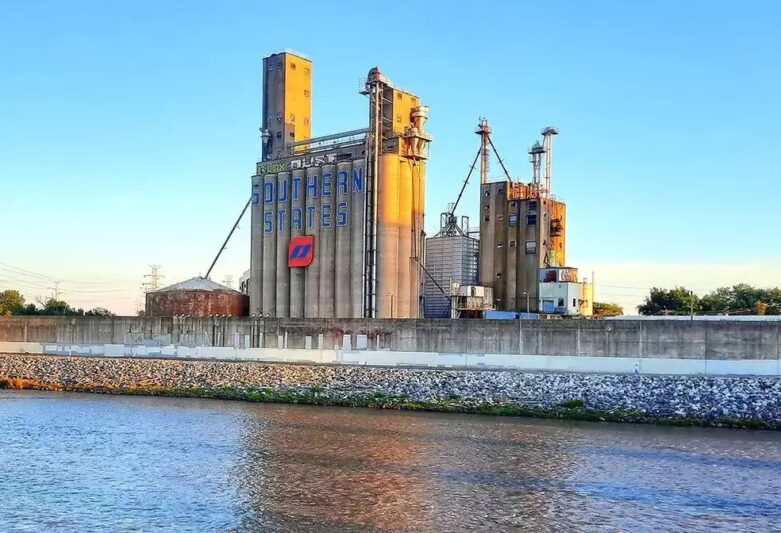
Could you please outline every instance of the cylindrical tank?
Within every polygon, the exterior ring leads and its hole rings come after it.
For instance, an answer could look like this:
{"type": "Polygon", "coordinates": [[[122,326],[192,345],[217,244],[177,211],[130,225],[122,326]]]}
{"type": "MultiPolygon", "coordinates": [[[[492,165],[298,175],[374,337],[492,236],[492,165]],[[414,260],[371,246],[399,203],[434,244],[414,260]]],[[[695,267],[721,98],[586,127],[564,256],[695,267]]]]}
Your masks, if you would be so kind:
{"type": "Polygon", "coordinates": [[[412,195],[413,191],[412,174],[413,176],[412,160],[407,158],[399,158],[399,201],[398,208],[399,212],[398,233],[398,257],[397,262],[398,296],[394,316],[403,317],[410,317],[411,289],[412,234],[413,216],[412,195]]]}
{"type": "Polygon", "coordinates": [[[290,238],[290,188],[291,172],[280,172],[277,176],[276,205],[277,209],[277,217],[275,228],[277,237],[276,248],[276,317],[290,317],[290,269],[287,264],[288,258],[287,250],[290,238]]]}
{"type": "Polygon", "coordinates": [[[304,219],[305,225],[305,234],[314,236],[314,258],[312,262],[305,270],[304,316],[308,318],[319,318],[320,259],[318,251],[321,245],[320,238],[320,200],[318,192],[320,185],[320,167],[309,167],[306,172],[305,202],[306,206],[304,219]]]}
{"type": "Polygon", "coordinates": [[[263,177],[257,175],[252,177],[251,206],[250,217],[251,215],[251,246],[249,292],[250,315],[258,315],[263,304],[262,297],[263,279],[262,281],[263,258],[263,177]]]}
{"type": "Polygon", "coordinates": [[[320,237],[319,256],[320,261],[319,316],[323,318],[335,318],[335,291],[335,195],[336,165],[323,165],[321,175],[320,237]]]}
{"type": "Polygon", "coordinates": [[[392,318],[398,315],[395,310],[397,305],[398,295],[398,262],[399,224],[399,155],[387,154],[379,157],[378,196],[376,211],[377,221],[376,282],[377,318],[392,318]]]}
{"type": "Polygon", "coordinates": [[[145,312],[147,316],[174,316],[207,317],[213,315],[240,316],[247,316],[249,300],[248,296],[205,278],[196,277],[177,284],[147,293],[145,312]]]}
{"type": "Polygon", "coordinates": [[[351,233],[352,229],[349,217],[352,208],[350,191],[351,169],[352,165],[348,162],[342,162],[337,165],[335,188],[336,195],[335,212],[335,316],[339,318],[349,318],[352,312],[351,305],[351,233]]]}
{"type": "MultiPolygon", "coordinates": [[[[305,209],[306,205],[305,199],[306,193],[306,174],[304,170],[297,169],[292,172],[290,191],[291,202],[290,227],[291,238],[305,234],[306,213],[305,209]]],[[[296,267],[298,268],[290,268],[290,317],[295,318],[302,318],[304,315],[304,286],[305,268],[296,267]]]]}
{"type": "Polygon", "coordinates": [[[361,318],[363,314],[363,284],[364,250],[365,214],[366,202],[365,160],[361,159],[353,162],[350,190],[351,201],[350,212],[350,253],[352,269],[351,274],[351,296],[352,318],[361,318]]]}
{"type": "Polygon", "coordinates": [[[263,304],[261,310],[264,316],[276,316],[276,251],[276,243],[277,239],[276,224],[277,213],[275,192],[277,180],[275,174],[268,174],[264,176],[263,199],[263,268],[262,272],[263,286],[262,292],[263,304]]]}

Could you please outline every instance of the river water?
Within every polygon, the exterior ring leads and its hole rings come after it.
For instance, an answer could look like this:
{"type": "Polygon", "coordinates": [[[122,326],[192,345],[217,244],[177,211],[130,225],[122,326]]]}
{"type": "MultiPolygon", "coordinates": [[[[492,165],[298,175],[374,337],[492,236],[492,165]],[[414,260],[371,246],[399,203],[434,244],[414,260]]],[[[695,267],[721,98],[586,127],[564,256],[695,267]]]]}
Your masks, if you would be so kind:
{"type": "Polygon", "coordinates": [[[781,531],[781,433],[769,432],[584,423],[182,399],[172,399],[0,390],[0,531],[662,531],[781,531]]]}

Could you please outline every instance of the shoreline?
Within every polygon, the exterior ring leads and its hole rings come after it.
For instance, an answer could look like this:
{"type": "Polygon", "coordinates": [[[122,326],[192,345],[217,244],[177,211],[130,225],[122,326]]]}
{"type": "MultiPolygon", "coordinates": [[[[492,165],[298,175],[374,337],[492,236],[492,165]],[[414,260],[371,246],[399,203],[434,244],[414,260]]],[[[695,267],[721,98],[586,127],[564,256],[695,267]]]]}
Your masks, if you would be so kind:
{"type": "Polygon", "coordinates": [[[734,429],[781,430],[781,422],[770,421],[758,418],[661,416],[628,409],[603,410],[590,407],[581,399],[570,400],[551,407],[536,407],[524,406],[508,401],[484,401],[464,399],[455,395],[429,400],[415,400],[405,395],[394,396],[379,392],[368,394],[341,396],[330,394],[322,387],[316,385],[300,389],[276,390],[266,387],[179,387],[145,386],[115,387],[100,385],[70,385],[19,378],[0,376],[0,389],[13,390],[32,390],[58,392],[72,392],[113,395],[173,397],[268,403],[426,412],[469,414],[487,416],[506,416],[524,418],[641,424],[683,427],[709,427],[734,429]]]}

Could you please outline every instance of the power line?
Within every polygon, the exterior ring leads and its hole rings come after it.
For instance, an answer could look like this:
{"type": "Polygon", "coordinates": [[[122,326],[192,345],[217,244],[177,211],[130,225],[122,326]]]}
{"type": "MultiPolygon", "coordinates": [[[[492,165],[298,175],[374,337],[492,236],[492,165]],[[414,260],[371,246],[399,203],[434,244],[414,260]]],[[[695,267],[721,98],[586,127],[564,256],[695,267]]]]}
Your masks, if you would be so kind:
{"type": "Polygon", "coordinates": [[[92,285],[98,286],[115,284],[112,282],[85,281],[66,279],[39,273],[18,267],[4,262],[0,262],[0,269],[16,276],[25,276],[37,278],[41,281],[51,282],[58,281],[64,283],[89,286],[92,285]]]}

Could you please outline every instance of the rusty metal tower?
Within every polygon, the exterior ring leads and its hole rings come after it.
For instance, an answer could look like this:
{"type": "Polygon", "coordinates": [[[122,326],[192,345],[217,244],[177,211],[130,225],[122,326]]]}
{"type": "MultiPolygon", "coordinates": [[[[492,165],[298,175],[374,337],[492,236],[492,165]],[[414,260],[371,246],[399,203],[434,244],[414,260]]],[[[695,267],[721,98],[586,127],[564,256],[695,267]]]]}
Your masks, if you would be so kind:
{"type": "Polygon", "coordinates": [[[543,136],[543,148],[545,156],[545,184],[543,188],[543,196],[550,196],[551,192],[551,185],[552,175],[551,170],[553,153],[552,142],[553,136],[559,133],[558,128],[551,126],[542,129],[541,133],[543,136]]]}

